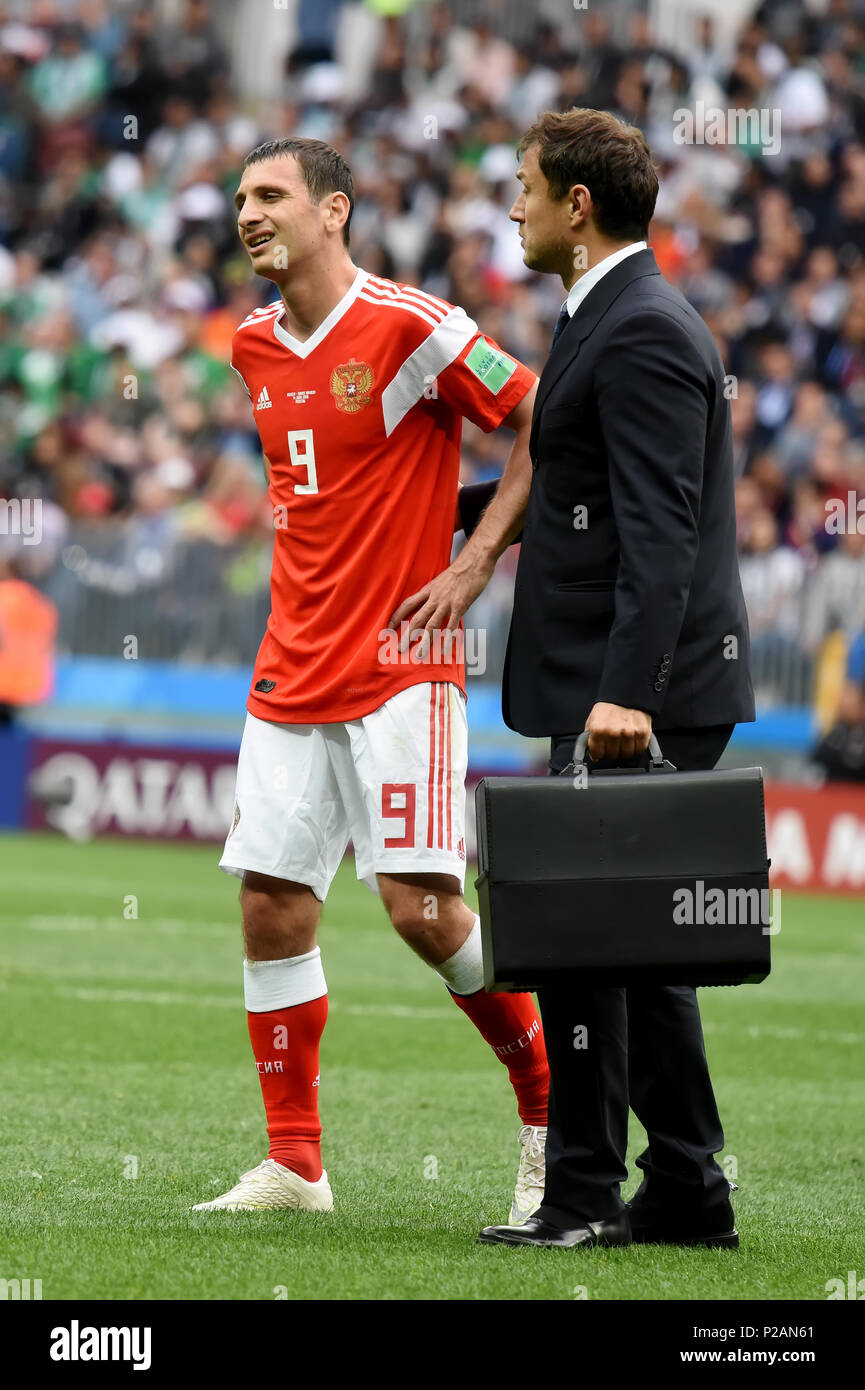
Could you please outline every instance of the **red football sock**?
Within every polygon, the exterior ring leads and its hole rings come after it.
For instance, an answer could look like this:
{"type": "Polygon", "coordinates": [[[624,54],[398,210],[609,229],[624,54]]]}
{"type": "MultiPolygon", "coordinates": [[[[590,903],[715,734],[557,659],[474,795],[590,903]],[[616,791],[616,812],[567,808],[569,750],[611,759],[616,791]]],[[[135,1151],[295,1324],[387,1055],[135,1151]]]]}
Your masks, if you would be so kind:
{"type": "Polygon", "coordinates": [[[270,1145],[268,1156],[309,1181],[317,1181],[322,1175],[321,1146],[321,1125],[318,1112],[319,1046],[328,1011],[327,994],[308,1002],[267,1012],[247,1012],[249,1032],[262,1090],[270,1145]]]}
{"type": "Polygon", "coordinates": [[[466,1014],[506,1067],[517,1099],[518,1113],[524,1125],[546,1126],[549,1074],[542,1025],[531,995],[526,993],[514,994],[489,994],[482,989],[465,997],[451,993],[458,1007],[466,1014]]]}

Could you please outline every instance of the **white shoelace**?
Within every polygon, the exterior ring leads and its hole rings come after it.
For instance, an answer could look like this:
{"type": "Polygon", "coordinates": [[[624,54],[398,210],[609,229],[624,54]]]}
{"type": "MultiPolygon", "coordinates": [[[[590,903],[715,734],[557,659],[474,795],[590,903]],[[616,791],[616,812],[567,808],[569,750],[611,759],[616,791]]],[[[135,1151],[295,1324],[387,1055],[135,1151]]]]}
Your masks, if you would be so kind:
{"type": "Polygon", "coordinates": [[[539,1135],[539,1126],[524,1126],[520,1131],[519,1137],[523,1153],[525,1177],[532,1180],[532,1185],[542,1185],[544,1174],[544,1148],[539,1135]]]}

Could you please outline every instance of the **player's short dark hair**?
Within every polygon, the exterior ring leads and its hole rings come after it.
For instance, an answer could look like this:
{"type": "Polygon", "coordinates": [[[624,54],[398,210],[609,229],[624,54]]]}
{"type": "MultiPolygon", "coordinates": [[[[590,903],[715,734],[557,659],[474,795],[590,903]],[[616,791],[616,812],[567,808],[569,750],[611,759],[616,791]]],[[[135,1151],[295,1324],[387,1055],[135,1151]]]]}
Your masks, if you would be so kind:
{"type": "Polygon", "coordinates": [[[343,227],[343,239],[345,246],[349,246],[349,229],[355,202],[355,190],[351,171],[340,153],[324,142],[316,139],[297,137],[286,137],[265,142],[251,151],[243,161],[243,169],[254,163],[284,156],[295,156],[301,171],[311,200],[315,205],[327,194],[339,191],[349,199],[349,215],[343,227]]]}
{"type": "Polygon", "coordinates": [[[564,112],[543,112],[524,134],[517,147],[520,157],[531,147],[537,147],[538,164],[549,184],[550,196],[557,201],[575,184],[583,184],[591,193],[596,227],[603,236],[618,240],[640,240],[646,238],[657,198],[658,180],[648,144],[642,131],[608,112],[576,107],[564,112]]]}

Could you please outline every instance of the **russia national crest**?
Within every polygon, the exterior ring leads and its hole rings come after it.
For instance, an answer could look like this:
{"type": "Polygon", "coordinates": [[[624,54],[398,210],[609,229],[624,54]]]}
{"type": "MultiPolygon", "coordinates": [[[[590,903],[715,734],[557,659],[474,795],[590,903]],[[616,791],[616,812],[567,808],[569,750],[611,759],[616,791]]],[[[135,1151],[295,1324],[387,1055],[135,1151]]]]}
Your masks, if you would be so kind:
{"type": "Polygon", "coordinates": [[[331,375],[330,389],[337,407],[348,413],[355,413],[370,403],[371,397],[369,393],[374,379],[372,367],[366,363],[350,357],[348,362],[337,366],[331,375]]]}

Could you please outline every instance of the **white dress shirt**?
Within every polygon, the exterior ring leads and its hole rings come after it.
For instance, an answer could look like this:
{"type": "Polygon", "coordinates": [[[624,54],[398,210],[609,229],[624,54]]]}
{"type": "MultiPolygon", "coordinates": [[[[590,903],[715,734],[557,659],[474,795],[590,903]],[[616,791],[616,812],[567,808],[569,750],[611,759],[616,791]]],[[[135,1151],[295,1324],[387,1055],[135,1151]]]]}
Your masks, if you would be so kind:
{"type": "Polygon", "coordinates": [[[574,283],[562,308],[567,305],[568,315],[572,318],[576,310],[591,290],[608,272],[625,259],[636,252],[647,249],[647,242],[642,240],[631,244],[604,258],[588,270],[574,283]]]}

